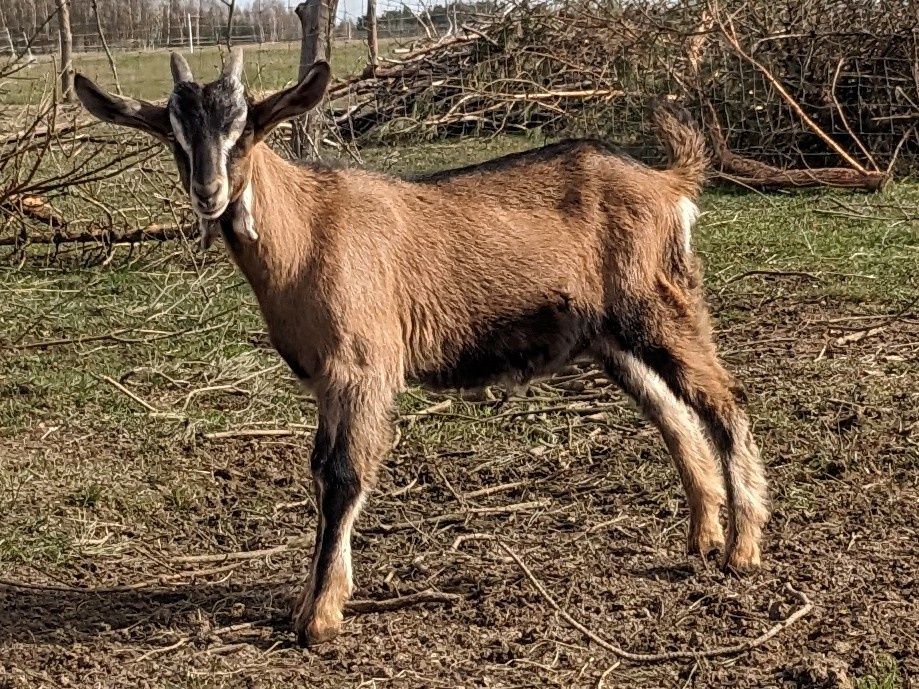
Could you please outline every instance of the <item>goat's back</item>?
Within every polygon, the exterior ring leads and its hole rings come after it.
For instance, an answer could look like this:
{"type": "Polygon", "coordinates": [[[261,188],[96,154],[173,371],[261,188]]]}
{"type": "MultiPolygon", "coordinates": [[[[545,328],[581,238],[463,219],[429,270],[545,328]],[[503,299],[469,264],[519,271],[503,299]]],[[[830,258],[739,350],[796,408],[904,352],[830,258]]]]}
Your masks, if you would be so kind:
{"type": "MultiPolygon", "coordinates": [[[[406,372],[443,386],[477,385],[502,374],[523,380],[558,366],[587,345],[600,329],[610,304],[622,290],[652,289],[676,241],[682,247],[682,230],[678,229],[681,191],[666,171],[653,170],[591,141],[571,141],[414,181],[403,181],[369,173],[343,175],[345,209],[343,247],[335,264],[349,267],[351,292],[357,281],[365,284],[364,295],[373,294],[374,316],[363,310],[370,336],[402,339],[406,372]]],[[[330,284],[349,284],[339,278],[330,284]]]]}

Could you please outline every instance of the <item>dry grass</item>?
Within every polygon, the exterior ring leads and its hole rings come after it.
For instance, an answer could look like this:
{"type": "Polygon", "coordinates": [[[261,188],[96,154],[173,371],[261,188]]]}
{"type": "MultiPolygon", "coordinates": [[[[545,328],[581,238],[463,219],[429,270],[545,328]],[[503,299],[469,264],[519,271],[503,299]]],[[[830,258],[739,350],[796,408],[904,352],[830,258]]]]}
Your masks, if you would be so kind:
{"type": "MultiPolygon", "coordinates": [[[[918,671],[916,570],[919,398],[914,384],[919,335],[916,274],[918,186],[903,183],[880,197],[823,193],[790,197],[709,193],[698,233],[724,356],[746,383],[774,490],[776,512],[768,530],[763,573],[739,580],[684,555],[685,503],[658,436],[600,376],[582,371],[541,384],[532,397],[497,407],[412,390],[401,399],[401,436],[359,527],[354,549],[359,605],[338,641],[304,653],[286,628],[289,599],[304,582],[315,515],[307,463],[314,409],[267,346],[251,293],[225,259],[177,245],[117,249],[107,265],[82,265],[89,256],[75,249],[28,255],[0,273],[0,578],[32,585],[0,587],[0,686],[291,686],[789,686],[836,686],[841,673],[864,688],[901,686],[918,671]],[[707,649],[754,638],[800,605],[784,588],[790,583],[814,600],[815,610],[769,643],[737,658],[684,660],[652,665],[621,662],[560,619],[503,551],[477,533],[507,541],[564,611],[602,637],[637,652],[707,649]],[[390,599],[427,591],[423,598],[393,603],[390,599]]],[[[371,153],[375,165],[405,170],[455,163],[458,151],[448,146],[371,153]]]]}

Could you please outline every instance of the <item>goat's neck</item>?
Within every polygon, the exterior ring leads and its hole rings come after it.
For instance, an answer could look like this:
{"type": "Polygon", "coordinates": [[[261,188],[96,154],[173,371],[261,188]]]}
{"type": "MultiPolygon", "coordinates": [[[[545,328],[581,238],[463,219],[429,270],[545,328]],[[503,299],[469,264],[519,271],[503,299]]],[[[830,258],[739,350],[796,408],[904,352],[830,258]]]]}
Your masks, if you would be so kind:
{"type": "Polygon", "coordinates": [[[251,152],[252,161],[248,192],[244,191],[236,203],[243,205],[235,212],[251,214],[251,226],[257,236],[253,242],[237,235],[228,237],[229,251],[261,300],[263,294],[283,291],[304,278],[303,271],[309,269],[314,236],[313,205],[317,200],[320,182],[309,168],[294,165],[281,158],[266,145],[259,143],[251,152]]]}

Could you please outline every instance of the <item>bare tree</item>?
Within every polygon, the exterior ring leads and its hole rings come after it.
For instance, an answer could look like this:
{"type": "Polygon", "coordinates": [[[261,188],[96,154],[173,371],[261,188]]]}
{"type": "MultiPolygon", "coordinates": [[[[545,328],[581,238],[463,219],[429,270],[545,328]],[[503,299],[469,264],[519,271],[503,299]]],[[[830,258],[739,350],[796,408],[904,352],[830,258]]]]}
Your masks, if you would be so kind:
{"type": "Polygon", "coordinates": [[[228,15],[226,33],[226,45],[228,49],[232,49],[232,29],[234,17],[236,0],[220,0],[228,9],[228,15]]]}
{"type": "Polygon", "coordinates": [[[62,101],[71,102],[75,100],[74,87],[74,74],[72,61],[73,45],[73,39],[70,19],[69,4],[70,0],[57,0],[58,14],[58,25],[60,41],[60,97],[62,101]]]}

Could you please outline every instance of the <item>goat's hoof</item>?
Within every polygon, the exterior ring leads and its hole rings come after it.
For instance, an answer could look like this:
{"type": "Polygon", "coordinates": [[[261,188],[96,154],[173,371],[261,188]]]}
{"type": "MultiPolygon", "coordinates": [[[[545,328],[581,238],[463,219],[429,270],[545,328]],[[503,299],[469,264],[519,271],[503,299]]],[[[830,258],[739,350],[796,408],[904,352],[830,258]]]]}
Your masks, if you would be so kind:
{"type": "Polygon", "coordinates": [[[341,631],[341,622],[322,624],[317,620],[313,620],[304,627],[297,627],[297,642],[301,648],[307,648],[330,641],[336,637],[341,631]]]}
{"type": "Polygon", "coordinates": [[[761,563],[759,546],[755,541],[749,540],[737,540],[730,544],[727,550],[723,565],[724,570],[740,574],[748,573],[759,568],[761,563]]]}
{"type": "Polygon", "coordinates": [[[687,550],[690,555],[698,555],[704,558],[714,552],[724,550],[725,540],[722,527],[716,522],[705,527],[694,527],[690,529],[687,550]]]}
{"type": "Polygon", "coordinates": [[[335,638],[340,632],[343,618],[342,613],[327,609],[323,614],[322,606],[317,607],[309,591],[307,589],[300,597],[294,608],[292,616],[292,626],[296,633],[299,646],[305,648],[329,641],[335,638]]]}

